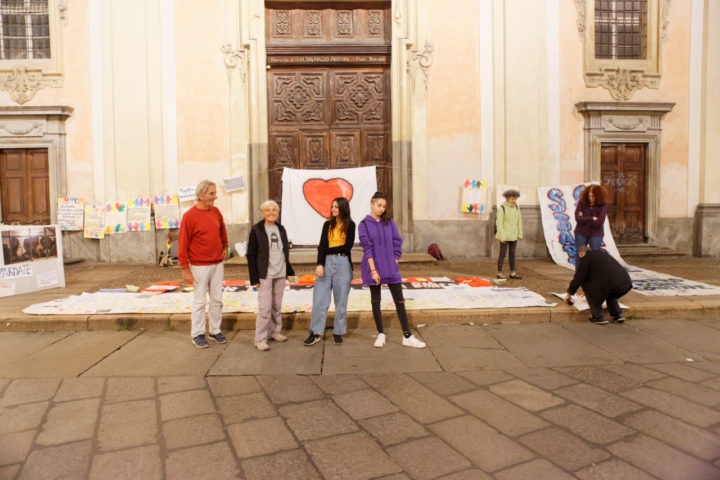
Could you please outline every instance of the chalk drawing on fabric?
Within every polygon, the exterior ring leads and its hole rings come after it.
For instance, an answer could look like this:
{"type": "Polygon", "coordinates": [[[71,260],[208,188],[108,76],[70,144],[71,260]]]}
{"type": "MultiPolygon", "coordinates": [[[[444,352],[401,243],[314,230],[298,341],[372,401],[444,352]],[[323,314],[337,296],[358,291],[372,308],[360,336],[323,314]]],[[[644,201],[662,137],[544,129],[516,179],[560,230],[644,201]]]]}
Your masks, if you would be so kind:
{"type": "Polygon", "coordinates": [[[309,205],[319,214],[324,218],[329,219],[331,215],[331,205],[333,200],[339,197],[343,197],[350,201],[353,196],[354,189],[351,183],[344,179],[340,178],[334,178],[327,180],[316,178],[312,178],[304,182],[303,187],[303,195],[309,205]]]}

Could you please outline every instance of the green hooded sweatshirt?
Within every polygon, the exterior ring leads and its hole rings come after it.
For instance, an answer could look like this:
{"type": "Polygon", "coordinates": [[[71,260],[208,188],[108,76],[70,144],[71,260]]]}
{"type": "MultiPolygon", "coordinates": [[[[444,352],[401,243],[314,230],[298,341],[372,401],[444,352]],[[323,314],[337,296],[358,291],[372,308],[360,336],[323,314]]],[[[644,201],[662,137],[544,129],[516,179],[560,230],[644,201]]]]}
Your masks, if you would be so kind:
{"type": "Polygon", "coordinates": [[[518,204],[512,205],[510,202],[506,201],[497,209],[496,225],[497,231],[495,238],[501,241],[515,241],[523,238],[521,213],[518,204]]]}

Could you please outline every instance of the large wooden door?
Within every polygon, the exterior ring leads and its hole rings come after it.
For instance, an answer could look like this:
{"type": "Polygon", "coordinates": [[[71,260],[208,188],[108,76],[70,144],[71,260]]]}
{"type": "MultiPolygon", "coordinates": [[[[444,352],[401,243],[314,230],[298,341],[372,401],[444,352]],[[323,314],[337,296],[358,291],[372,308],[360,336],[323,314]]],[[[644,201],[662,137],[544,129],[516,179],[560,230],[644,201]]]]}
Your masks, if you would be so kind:
{"type": "Polygon", "coordinates": [[[47,149],[6,149],[0,151],[0,189],[2,205],[2,218],[4,224],[50,224],[50,213],[48,155],[47,149]]]}
{"type": "Polygon", "coordinates": [[[282,194],[281,176],[283,167],[305,169],[336,169],[376,165],[378,189],[391,197],[392,178],[389,74],[390,2],[374,4],[339,3],[336,7],[328,3],[266,9],[267,59],[269,69],[267,77],[269,137],[269,182],[270,198],[280,203],[282,194]]]}
{"type": "Polygon", "coordinates": [[[608,217],[615,242],[623,244],[640,243],[646,242],[645,223],[646,213],[645,209],[646,189],[645,175],[646,165],[646,143],[607,143],[601,145],[601,180],[608,193],[608,217]]]}

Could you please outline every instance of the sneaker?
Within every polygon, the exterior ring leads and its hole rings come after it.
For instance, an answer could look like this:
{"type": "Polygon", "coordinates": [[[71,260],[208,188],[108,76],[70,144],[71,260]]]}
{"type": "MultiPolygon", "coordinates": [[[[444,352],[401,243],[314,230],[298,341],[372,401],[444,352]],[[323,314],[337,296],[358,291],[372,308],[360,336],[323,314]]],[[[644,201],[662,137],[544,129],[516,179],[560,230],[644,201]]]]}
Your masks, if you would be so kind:
{"type": "Polygon", "coordinates": [[[404,346],[416,348],[425,348],[426,344],[412,335],[409,337],[403,337],[402,344],[404,346]]]}
{"type": "Polygon", "coordinates": [[[381,348],[385,345],[386,341],[386,337],[384,333],[379,333],[374,343],[374,347],[379,348],[381,348]]]}
{"type": "Polygon", "coordinates": [[[614,323],[624,323],[625,319],[625,318],[621,313],[620,315],[612,317],[614,323]]]}
{"type": "Polygon", "coordinates": [[[198,348],[207,348],[210,346],[209,345],[205,337],[206,336],[202,334],[192,338],[192,341],[194,345],[198,348]]]}
{"type": "Polygon", "coordinates": [[[270,349],[270,348],[266,342],[262,342],[255,345],[258,350],[261,351],[266,351],[270,349]]]}
{"type": "Polygon", "coordinates": [[[339,345],[343,343],[343,339],[342,335],[333,334],[333,343],[337,345],[339,345]]]}
{"type": "Polygon", "coordinates": [[[514,273],[511,273],[509,276],[510,279],[514,279],[518,280],[522,279],[522,276],[518,275],[514,273]]]}
{"type": "Polygon", "coordinates": [[[608,320],[604,317],[598,318],[591,316],[587,319],[590,323],[599,325],[608,323],[608,320]]]}
{"type": "Polygon", "coordinates": [[[310,346],[321,341],[322,340],[322,336],[318,334],[314,334],[313,332],[310,332],[309,336],[304,340],[303,344],[306,346],[310,346]]]}
{"type": "Polygon", "coordinates": [[[209,334],[209,338],[214,341],[220,344],[224,344],[228,342],[225,336],[220,332],[216,334],[209,334]]]}
{"type": "Polygon", "coordinates": [[[279,332],[274,334],[271,337],[271,339],[277,342],[284,342],[288,340],[288,337],[279,332]]]}

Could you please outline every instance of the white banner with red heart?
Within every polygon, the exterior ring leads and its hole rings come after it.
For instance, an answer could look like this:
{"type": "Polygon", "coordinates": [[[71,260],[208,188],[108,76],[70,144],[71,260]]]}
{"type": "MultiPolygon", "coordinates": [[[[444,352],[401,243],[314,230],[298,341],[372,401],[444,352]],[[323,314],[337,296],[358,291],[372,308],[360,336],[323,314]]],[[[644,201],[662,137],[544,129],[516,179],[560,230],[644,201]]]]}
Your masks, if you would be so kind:
{"type": "MultiPolygon", "coordinates": [[[[290,241],[296,245],[318,245],[323,223],[330,218],[330,210],[333,199],[340,197],[347,198],[350,204],[351,216],[356,225],[370,212],[370,199],[377,189],[376,170],[375,166],[356,168],[321,170],[305,170],[284,168],[282,176],[282,199],[281,222],[285,227],[290,241]]],[[[356,244],[358,239],[356,234],[356,244]]]]}

